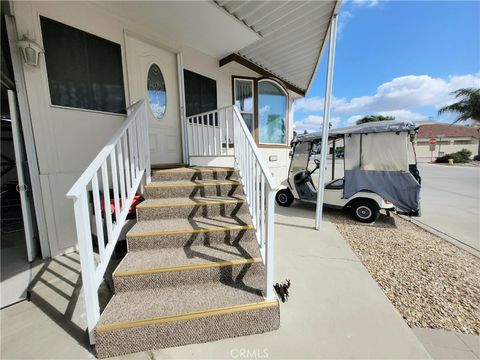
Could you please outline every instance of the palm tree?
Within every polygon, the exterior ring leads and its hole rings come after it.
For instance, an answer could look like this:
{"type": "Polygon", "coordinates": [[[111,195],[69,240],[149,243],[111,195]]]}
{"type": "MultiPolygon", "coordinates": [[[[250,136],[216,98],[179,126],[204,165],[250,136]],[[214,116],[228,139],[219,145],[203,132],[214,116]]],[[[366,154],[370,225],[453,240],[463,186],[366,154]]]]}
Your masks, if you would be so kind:
{"type": "Polygon", "coordinates": [[[439,115],[446,112],[454,112],[458,114],[458,116],[454,123],[469,120],[469,119],[474,120],[477,125],[480,125],[480,88],[463,88],[450,93],[457,98],[462,98],[457,102],[443,107],[438,110],[439,115]]]}
{"type": "MultiPolygon", "coordinates": [[[[453,123],[461,122],[469,120],[473,120],[476,125],[480,125],[480,88],[463,88],[450,93],[457,98],[461,98],[461,100],[455,103],[443,107],[438,110],[439,115],[446,112],[454,112],[458,114],[457,119],[453,123]]],[[[480,140],[479,138],[478,149],[478,157],[480,157],[480,140]]],[[[480,131],[480,127],[478,130],[480,131]]]]}

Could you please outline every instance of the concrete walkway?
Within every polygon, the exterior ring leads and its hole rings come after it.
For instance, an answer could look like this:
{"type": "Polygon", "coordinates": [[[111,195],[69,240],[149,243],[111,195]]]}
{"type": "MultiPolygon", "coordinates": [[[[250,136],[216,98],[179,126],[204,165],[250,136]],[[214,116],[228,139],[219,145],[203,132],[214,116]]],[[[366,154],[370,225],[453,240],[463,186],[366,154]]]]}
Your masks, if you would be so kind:
{"type": "Polygon", "coordinates": [[[480,336],[476,335],[470,335],[449,331],[434,329],[414,328],[413,330],[417,337],[422,342],[432,358],[436,360],[451,359],[465,359],[480,360],[480,336]]]}
{"type": "MultiPolygon", "coordinates": [[[[264,358],[279,359],[343,359],[347,358],[366,359],[425,359],[430,357],[424,347],[398,313],[337,231],[333,224],[326,222],[320,232],[312,230],[314,211],[311,206],[297,205],[287,209],[277,207],[275,256],[276,260],[275,280],[280,281],[291,279],[291,299],[281,306],[281,328],[277,331],[264,334],[136,354],[121,359],[163,359],[167,358],[186,359],[264,358]]],[[[70,258],[60,257],[53,264],[57,279],[53,291],[52,286],[39,281],[39,295],[33,302],[24,302],[1,311],[2,329],[2,358],[8,359],[19,358],[84,359],[94,357],[85,347],[86,337],[80,332],[86,318],[82,312],[83,302],[75,276],[78,266],[71,254],[70,258]]],[[[45,270],[44,274],[52,280],[53,272],[45,270]]]]}

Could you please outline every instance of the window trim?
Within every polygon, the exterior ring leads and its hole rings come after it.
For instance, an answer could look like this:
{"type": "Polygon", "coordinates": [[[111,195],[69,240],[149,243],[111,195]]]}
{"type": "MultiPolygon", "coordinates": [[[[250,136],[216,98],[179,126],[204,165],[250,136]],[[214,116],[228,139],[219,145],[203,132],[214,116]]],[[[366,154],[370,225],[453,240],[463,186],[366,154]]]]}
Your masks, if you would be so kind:
{"type": "Polygon", "coordinates": [[[120,46],[121,63],[123,82],[123,90],[125,102],[125,113],[112,112],[99,110],[82,108],[70,106],[53,104],[50,90],[48,72],[45,57],[40,62],[41,75],[44,81],[43,82],[44,91],[47,95],[47,103],[49,108],[53,109],[73,111],[78,111],[92,113],[102,115],[116,116],[125,118],[128,116],[127,113],[129,98],[128,85],[127,80],[128,76],[125,65],[126,64],[124,44],[111,39],[104,36],[83,28],[76,25],[72,25],[65,21],[65,19],[59,19],[54,16],[38,11],[36,15],[38,28],[40,45],[44,48],[44,42],[41,24],[41,17],[43,17],[87,33],[100,38],[114,43],[120,46]]]}
{"type": "MultiPolygon", "coordinates": [[[[260,94],[258,90],[260,82],[270,82],[277,86],[281,89],[284,94],[286,98],[285,115],[285,143],[280,144],[276,143],[264,143],[259,141],[259,130],[260,124],[258,119],[256,130],[257,134],[256,142],[260,146],[269,147],[278,146],[283,147],[288,145],[288,136],[289,130],[288,126],[289,110],[289,98],[288,93],[283,86],[273,79],[267,78],[261,78],[263,79],[258,79],[257,84],[257,102],[259,102],[259,96],[260,94]]],[[[257,118],[258,116],[258,108],[257,106],[257,118]]]]}
{"type": "Polygon", "coordinates": [[[290,148],[288,141],[289,131],[290,127],[289,125],[290,102],[289,104],[290,97],[285,87],[282,83],[277,80],[273,78],[263,77],[253,77],[237,75],[232,75],[232,104],[235,104],[235,79],[244,80],[252,80],[254,88],[254,106],[253,121],[252,119],[253,126],[252,137],[254,138],[255,142],[259,148],[290,148]],[[265,80],[272,82],[279,86],[287,97],[286,112],[287,119],[286,120],[287,124],[286,129],[286,140],[285,144],[278,144],[260,143],[258,136],[258,82],[265,80]]]}
{"type": "Polygon", "coordinates": [[[244,113],[251,114],[252,116],[252,136],[255,131],[256,127],[256,114],[257,104],[256,93],[257,95],[256,88],[256,78],[237,77],[233,77],[233,104],[235,104],[236,100],[236,88],[235,83],[237,80],[242,81],[246,81],[251,82],[252,86],[252,96],[253,106],[252,111],[251,113],[239,111],[241,114],[244,113]]]}
{"type": "Polygon", "coordinates": [[[162,73],[162,69],[158,63],[154,61],[151,61],[148,67],[147,76],[147,86],[145,98],[148,103],[148,107],[155,121],[161,121],[165,118],[167,111],[168,102],[167,93],[167,87],[166,82],[167,84],[163,71],[162,73]],[[164,83],[165,91],[165,110],[161,117],[159,118],[156,117],[151,106],[151,103],[148,94],[148,75],[150,71],[150,70],[153,65],[157,66],[159,70],[164,83]]]}
{"type": "Polygon", "coordinates": [[[183,67],[182,71],[183,83],[183,90],[185,114],[186,117],[190,117],[196,115],[194,114],[190,115],[186,115],[187,111],[187,105],[185,85],[185,71],[187,71],[194,74],[215,82],[215,107],[213,110],[209,110],[207,111],[212,111],[218,109],[219,97],[218,84],[218,80],[209,76],[207,76],[202,73],[191,70],[188,68],[183,67]]]}

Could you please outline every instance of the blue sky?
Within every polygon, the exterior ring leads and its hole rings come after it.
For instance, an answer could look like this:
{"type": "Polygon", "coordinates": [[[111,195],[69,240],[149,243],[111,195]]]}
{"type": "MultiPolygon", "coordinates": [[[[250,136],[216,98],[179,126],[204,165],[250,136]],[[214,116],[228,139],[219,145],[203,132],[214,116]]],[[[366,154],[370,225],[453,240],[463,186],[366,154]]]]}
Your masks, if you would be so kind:
{"type": "MultiPolygon", "coordinates": [[[[339,17],[336,53],[331,121],[334,127],[349,126],[365,114],[382,114],[394,116],[398,119],[408,119],[419,121],[432,119],[444,122],[454,121],[454,115],[437,116],[438,108],[454,101],[450,92],[463,87],[480,87],[480,1],[416,1],[352,0],[343,2],[339,17]]],[[[295,101],[295,128],[297,132],[318,131],[322,120],[326,70],[328,49],[326,49],[314,80],[306,98],[295,101]]]]}

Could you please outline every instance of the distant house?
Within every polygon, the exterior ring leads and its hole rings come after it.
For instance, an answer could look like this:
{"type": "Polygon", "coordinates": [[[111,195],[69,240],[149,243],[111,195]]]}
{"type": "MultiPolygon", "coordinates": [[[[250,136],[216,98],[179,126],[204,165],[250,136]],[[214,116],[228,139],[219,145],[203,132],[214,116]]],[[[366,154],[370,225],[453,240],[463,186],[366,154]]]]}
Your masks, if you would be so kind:
{"type": "Polygon", "coordinates": [[[478,128],[468,126],[444,124],[432,122],[426,123],[419,123],[420,126],[415,144],[417,158],[419,162],[424,162],[428,161],[444,154],[456,152],[462,149],[467,149],[471,151],[474,156],[478,153],[478,144],[480,137],[480,132],[478,128]],[[431,146],[430,139],[436,139],[436,144],[431,146]]]}

